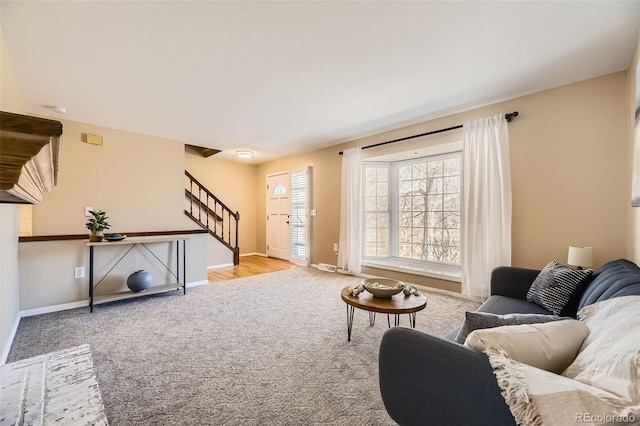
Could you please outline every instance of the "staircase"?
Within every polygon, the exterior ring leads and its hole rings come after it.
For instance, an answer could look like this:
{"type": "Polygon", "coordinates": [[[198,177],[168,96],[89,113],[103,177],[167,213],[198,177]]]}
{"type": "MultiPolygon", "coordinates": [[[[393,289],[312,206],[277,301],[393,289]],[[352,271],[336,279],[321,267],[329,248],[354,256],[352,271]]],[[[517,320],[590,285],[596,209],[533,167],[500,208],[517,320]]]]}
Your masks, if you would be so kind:
{"type": "Polygon", "coordinates": [[[240,217],[239,212],[234,212],[223,203],[196,179],[190,173],[185,170],[185,199],[186,203],[185,214],[203,228],[207,230],[217,240],[233,252],[233,261],[234,265],[239,265],[238,230],[238,225],[240,217]]]}

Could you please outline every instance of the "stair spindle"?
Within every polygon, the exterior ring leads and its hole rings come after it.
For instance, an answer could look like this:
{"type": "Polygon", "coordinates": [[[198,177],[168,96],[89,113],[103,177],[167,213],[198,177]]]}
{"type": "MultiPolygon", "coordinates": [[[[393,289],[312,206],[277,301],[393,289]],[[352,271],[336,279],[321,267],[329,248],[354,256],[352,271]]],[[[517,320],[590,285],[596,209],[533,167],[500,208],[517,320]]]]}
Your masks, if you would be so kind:
{"type": "Polygon", "coordinates": [[[189,190],[190,198],[190,212],[192,216],[193,214],[193,180],[190,180],[190,186],[189,190]]]}

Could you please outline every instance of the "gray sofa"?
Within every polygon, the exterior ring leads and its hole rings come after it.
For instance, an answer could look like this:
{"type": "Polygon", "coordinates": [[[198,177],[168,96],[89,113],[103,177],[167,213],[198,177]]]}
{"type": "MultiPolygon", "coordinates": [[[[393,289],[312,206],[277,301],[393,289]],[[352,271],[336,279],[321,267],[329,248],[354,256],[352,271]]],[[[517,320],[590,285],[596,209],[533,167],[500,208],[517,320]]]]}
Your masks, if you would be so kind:
{"type": "MultiPolygon", "coordinates": [[[[381,342],[379,357],[379,378],[381,394],[388,413],[399,425],[514,425],[515,421],[501,394],[486,355],[454,342],[457,330],[444,337],[439,337],[408,328],[396,327],[385,332],[381,342]]],[[[602,300],[629,295],[640,295],[640,268],[630,261],[619,259],[605,264],[578,288],[561,314],[574,317],[580,308],[602,300]]],[[[491,297],[477,310],[496,314],[525,313],[553,314],[541,306],[526,301],[527,291],[540,271],[513,267],[499,267],[493,271],[491,279],[491,297]]]]}

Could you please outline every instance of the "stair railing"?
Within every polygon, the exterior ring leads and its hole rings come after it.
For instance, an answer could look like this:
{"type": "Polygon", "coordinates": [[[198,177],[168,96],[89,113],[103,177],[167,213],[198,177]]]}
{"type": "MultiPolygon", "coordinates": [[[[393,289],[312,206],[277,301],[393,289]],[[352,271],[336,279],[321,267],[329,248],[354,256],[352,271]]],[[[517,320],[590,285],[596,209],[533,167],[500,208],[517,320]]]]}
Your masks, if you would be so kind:
{"type": "Polygon", "coordinates": [[[187,171],[185,170],[186,181],[185,196],[187,203],[185,214],[205,229],[215,238],[233,252],[234,265],[239,265],[239,259],[238,234],[240,216],[238,211],[234,212],[228,207],[187,171]]]}

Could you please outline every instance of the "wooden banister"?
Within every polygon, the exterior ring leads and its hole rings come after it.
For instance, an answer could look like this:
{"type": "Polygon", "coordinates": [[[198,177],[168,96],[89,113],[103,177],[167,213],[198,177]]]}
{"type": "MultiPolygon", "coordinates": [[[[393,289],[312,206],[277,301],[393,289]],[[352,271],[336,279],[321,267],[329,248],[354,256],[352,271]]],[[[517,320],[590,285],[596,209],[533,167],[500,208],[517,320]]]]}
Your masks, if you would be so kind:
{"type": "Polygon", "coordinates": [[[233,252],[235,265],[239,264],[239,249],[238,245],[239,225],[240,214],[233,211],[195,178],[195,177],[185,170],[185,175],[188,179],[188,184],[185,190],[185,198],[189,203],[189,208],[185,209],[184,213],[225,246],[233,252]],[[232,228],[235,228],[235,233],[232,235],[232,228]],[[231,222],[235,221],[235,227],[231,222]],[[227,231],[225,234],[225,227],[227,231]]]}

